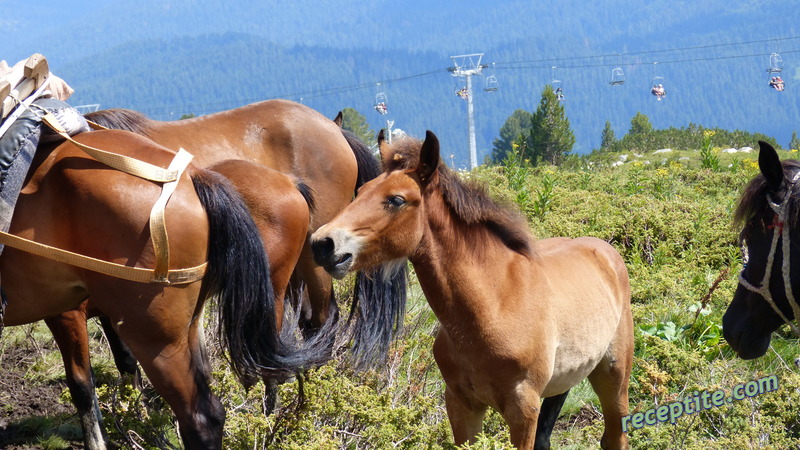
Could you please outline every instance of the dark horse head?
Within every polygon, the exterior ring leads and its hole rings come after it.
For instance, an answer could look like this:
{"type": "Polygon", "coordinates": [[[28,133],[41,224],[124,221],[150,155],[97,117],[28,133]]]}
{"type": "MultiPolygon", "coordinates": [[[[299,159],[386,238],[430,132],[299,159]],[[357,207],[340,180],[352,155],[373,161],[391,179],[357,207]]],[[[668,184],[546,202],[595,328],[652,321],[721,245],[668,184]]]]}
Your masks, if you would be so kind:
{"type": "Polygon", "coordinates": [[[800,214],[800,162],[792,160],[781,162],[774,148],[768,143],[760,141],[759,165],[761,174],[756,176],[745,188],[734,215],[734,221],[742,228],[740,239],[746,250],[747,256],[734,297],[723,318],[724,337],[742,359],[753,359],[764,355],[769,347],[772,333],[785,323],[789,323],[796,318],[794,312],[798,308],[797,299],[800,295],[800,232],[798,225],[800,214]]]}

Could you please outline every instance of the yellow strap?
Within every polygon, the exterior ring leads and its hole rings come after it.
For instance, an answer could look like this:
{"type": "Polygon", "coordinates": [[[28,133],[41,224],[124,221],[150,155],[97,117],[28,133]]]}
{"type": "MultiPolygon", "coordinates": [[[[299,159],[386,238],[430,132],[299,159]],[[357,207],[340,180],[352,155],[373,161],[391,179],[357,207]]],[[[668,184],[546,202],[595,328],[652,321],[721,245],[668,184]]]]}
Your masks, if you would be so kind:
{"type": "Polygon", "coordinates": [[[52,114],[48,112],[44,115],[43,120],[47,125],[64,138],[80,148],[93,158],[111,167],[129,174],[145,179],[158,182],[168,182],[177,180],[178,176],[177,171],[166,169],[129,157],[101,150],[78,142],[68,135],[66,131],[52,114]]]}
{"type": "Polygon", "coordinates": [[[170,270],[166,279],[160,279],[155,275],[155,271],[150,269],[122,265],[90,257],[32,241],[6,232],[0,232],[0,243],[35,255],[45,257],[56,261],[118,278],[141,283],[158,283],[171,285],[186,284],[202,279],[205,273],[207,263],[184,269],[170,270]]]}
{"type": "Polygon", "coordinates": [[[97,123],[87,119],[84,116],[84,119],[92,129],[97,130],[110,130],[110,128],[108,128],[97,123]]]}
{"type": "Polygon", "coordinates": [[[133,158],[101,150],[78,142],[71,138],[53,115],[47,111],[42,120],[61,136],[80,148],[93,158],[117,170],[145,179],[163,183],[161,194],[151,209],[150,218],[150,226],[155,258],[155,266],[153,270],[120,265],[38,243],[0,231],[0,243],[31,253],[83,268],[128,280],[146,283],[179,284],[193,282],[203,277],[207,263],[189,269],[169,270],[169,249],[165,218],[165,209],[169,199],[176,189],[180,177],[194,156],[180,148],[167,170],[133,158]]]}
{"type": "Polygon", "coordinates": [[[150,215],[150,228],[154,251],[156,257],[154,273],[157,282],[166,282],[169,269],[169,253],[168,238],[165,220],[165,208],[169,199],[176,188],[181,175],[194,156],[181,147],[176,154],[168,169],[177,172],[178,178],[174,181],[163,183],[162,192],[160,196],[153,206],[150,215]]]}

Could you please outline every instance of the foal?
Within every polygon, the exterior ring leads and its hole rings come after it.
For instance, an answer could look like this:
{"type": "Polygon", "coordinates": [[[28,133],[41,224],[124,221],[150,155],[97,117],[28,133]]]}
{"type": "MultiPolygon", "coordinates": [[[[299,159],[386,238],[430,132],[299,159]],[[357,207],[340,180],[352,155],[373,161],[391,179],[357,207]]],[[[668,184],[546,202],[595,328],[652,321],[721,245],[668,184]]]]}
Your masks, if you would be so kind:
{"type": "Polygon", "coordinates": [[[407,138],[387,147],[379,136],[384,173],[361,188],[355,201],[311,237],[315,259],[335,277],[390,261],[401,262],[410,258],[426,298],[441,324],[434,346],[434,355],[445,382],[446,407],[456,444],[464,444],[480,433],[487,406],[497,409],[509,425],[512,443],[521,448],[548,448],[553,425],[570,388],[588,377],[601,402],[606,426],[601,442],[604,448],[627,448],[621,421],[628,411],[628,386],[634,346],[627,270],[620,255],[606,242],[593,238],[556,238],[533,242],[524,220],[492,202],[482,190],[464,184],[440,162],[438,139],[430,130],[423,143],[407,138]]]}

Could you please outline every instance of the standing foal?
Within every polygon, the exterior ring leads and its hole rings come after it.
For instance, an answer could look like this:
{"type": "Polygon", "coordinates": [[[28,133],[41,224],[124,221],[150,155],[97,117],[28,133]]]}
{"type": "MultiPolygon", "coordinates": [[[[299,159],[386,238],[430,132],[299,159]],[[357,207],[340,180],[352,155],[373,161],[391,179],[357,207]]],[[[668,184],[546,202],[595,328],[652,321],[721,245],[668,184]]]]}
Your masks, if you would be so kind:
{"type": "Polygon", "coordinates": [[[339,279],[351,271],[393,261],[401,267],[407,257],[413,264],[426,298],[441,324],[434,346],[435,357],[446,384],[445,402],[456,444],[463,444],[479,435],[488,405],[498,410],[509,425],[512,443],[521,448],[548,448],[552,428],[569,390],[588,377],[601,402],[606,424],[601,446],[615,449],[628,447],[621,421],[628,411],[628,386],[634,345],[628,273],[619,252],[598,238],[554,238],[534,242],[523,219],[490,200],[483,190],[463,183],[440,162],[438,139],[430,130],[423,143],[407,138],[387,147],[380,138],[384,174],[362,186],[355,201],[311,237],[316,261],[339,279]]]}

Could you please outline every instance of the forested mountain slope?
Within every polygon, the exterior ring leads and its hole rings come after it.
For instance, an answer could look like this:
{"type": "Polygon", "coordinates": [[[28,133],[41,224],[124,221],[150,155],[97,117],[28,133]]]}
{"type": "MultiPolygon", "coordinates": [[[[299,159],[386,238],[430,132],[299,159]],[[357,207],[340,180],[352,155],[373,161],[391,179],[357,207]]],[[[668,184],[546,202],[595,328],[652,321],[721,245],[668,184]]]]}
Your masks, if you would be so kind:
{"type": "Polygon", "coordinates": [[[384,118],[371,109],[377,92],[386,92],[395,126],[418,136],[432,128],[442,139],[445,152],[454,153],[456,166],[467,163],[466,103],[452,94],[464,83],[447,72],[452,54],[484,52],[483,63],[496,63],[484,72],[496,75],[501,89],[492,93],[482,92],[483,78],[476,77],[474,94],[479,155],[487,155],[502,123],[516,108],[535,110],[544,85],[557,77],[566,93],[566,112],[577,137],[576,151],[584,153],[599,145],[600,133],[607,120],[621,136],[637,111],[648,115],[656,128],[696,124],[767,133],[786,146],[798,116],[797,73],[800,44],[800,31],[783,4],[773,0],[754,2],[641,2],[517,1],[480,2],[364,1],[303,0],[288,2],[246,0],[237,2],[144,0],[136,2],[116,1],[64,8],[61,2],[44,1],[25,7],[21,2],[0,2],[0,28],[8,39],[0,39],[0,58],[15,62],[37,51],[47,56],[54,71],[77,88],[72,103],[99,103],[103,107],[132,107],[162,120],[186,114],[203,114],[277,96],[302,101],[331,117],[345,107],[354,107],[367,117],[374,128],[385,126],[384,118]],[[785,61],[786,91],[780,94],[768,89],[766,69],[770,52],[781,51],[785,61]],[[648,92],[654,74],[663,78],[669,94],[659,103],[648,92]],[[626,82],[623,86],[608,86],[611,69],[618,66],[625,70],[626,82]]]}

